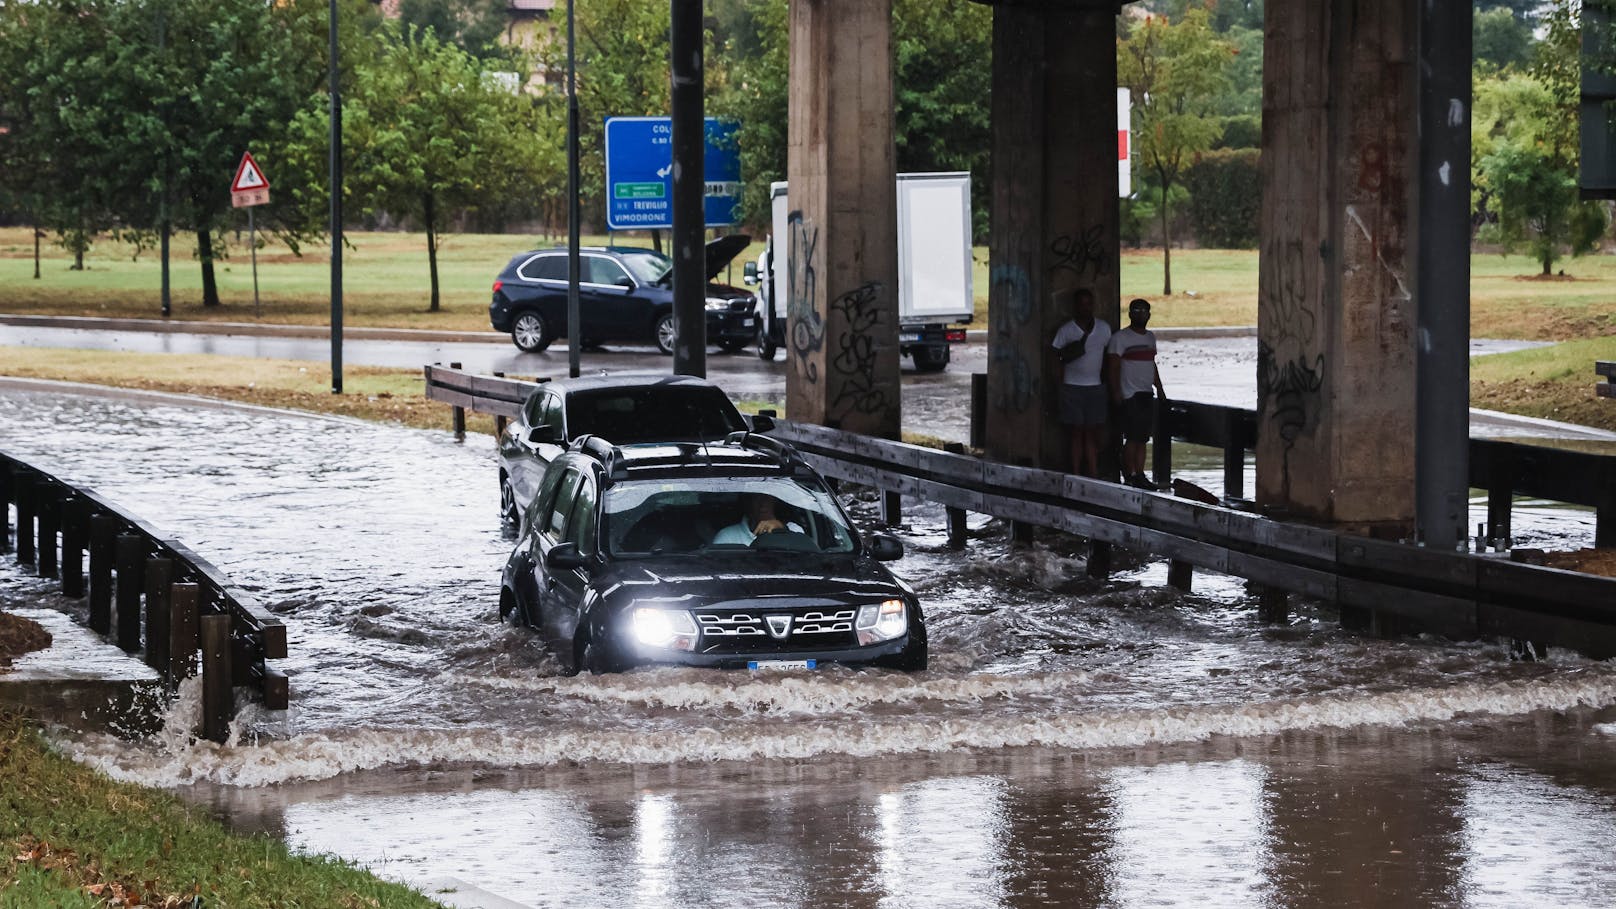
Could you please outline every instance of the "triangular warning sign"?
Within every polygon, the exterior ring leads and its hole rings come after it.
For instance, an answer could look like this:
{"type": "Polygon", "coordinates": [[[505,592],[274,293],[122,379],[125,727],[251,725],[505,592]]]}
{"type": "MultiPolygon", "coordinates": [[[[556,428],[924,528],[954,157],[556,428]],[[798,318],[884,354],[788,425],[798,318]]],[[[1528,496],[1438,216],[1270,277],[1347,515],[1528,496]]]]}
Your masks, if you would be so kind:
{"type": "Polygon", "coordinates": [[[266,189],[270,186],[249,152],[244,152],[231,187],[231,192],[239,192],[257,189],[266,189]]]}

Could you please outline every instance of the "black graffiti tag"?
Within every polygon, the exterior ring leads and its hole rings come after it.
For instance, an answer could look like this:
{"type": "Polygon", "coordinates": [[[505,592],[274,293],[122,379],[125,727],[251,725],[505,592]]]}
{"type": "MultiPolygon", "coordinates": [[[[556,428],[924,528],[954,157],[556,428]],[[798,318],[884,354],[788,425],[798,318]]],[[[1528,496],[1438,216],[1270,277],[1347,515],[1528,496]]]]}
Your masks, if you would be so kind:
{"type": "Polygon", "coordinates": [[[874,331],[880,322],[882,285],[872,280],[837,297],[831,304],[833,314],[839,316],[844,329],[838,336],[829,366],[837,375],[840,381],[838,392],[829,409],[838,413],[854,412],[872,414],[889,407],[889,400],[886,390],[878,387],[876,379],[877,359],[874,331]]]}
{"type": "Polygon", "coordinates": [[[816,384],[819,378],[818,365],[811,360],[811,354],[823,349],[825,334],[824,320],[815,309],[814,298],[817,287],[817,268],[815,258],[817,252],[818,228],[805,220],[801,210],[788,214],[787,269],[789,277],[787,307],[791,351],[800,359],[801,375],[810,384],[816,384]]]}

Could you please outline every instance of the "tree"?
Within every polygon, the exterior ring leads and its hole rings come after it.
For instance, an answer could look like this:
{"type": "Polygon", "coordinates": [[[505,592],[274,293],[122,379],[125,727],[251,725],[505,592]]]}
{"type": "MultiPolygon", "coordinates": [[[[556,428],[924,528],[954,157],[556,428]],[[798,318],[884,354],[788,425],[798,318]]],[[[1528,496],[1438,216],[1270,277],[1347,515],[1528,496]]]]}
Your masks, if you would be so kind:
{"type": "Polygon", "coordinates": [[[1493,70],[1523,66],[1530,57],[1532,41],[1531,27],[1516,17],[1508,8],[1499,8],[1476,11],[1473,21],[1473,57],[1477,64],[1482,64],[1493,70]]]}
{"type": "Polygon", "coordinates": [[[727,60],[728,73],[719,90],[710,95],[712,114],[736,121],[742,180],[741,221],[750,225],[769,225],[771,216],[770,183],[786,179],[788,140],[788,65],[789,35],[786,4],[772,0],[715,0],[715,55],[727,60]]]}
{"type": "Polygon", "coordinates": [[[1177,23],[1152,15],[1134,24],[1118,45],[1118,80],[1132,93],[1134,149],[1138,158],[1153,175],[1163,196],[1159,211],[1164,251],[1163,295],[1171,295],[1169,200],[1183,170],[1219,139],[1223,121],[1215,115],[1218,97],[1228,88],[1227,72],[1235,49],[1211,30],[1208,5],[1191,5],[1177,23]]]}
{"type": "Polygon", "coordinates": [[[981,4],[954,2],[950,0],[895,0],[893,22],[896,162],[899,172],[971,171],[978,235],[986,232],[991,185],[989,170],[991,152],[989,95],[991,90],[992,8],[981,4]]]}
{"type": "Polygon", "coordinates": [[[476,57],[487,60],[506,60],[510,58],[509,49],[500,42],[509,21],[508,0],[400,0],[398,7],[399,21],[407,32],[432,32],[440,42],[454,45],[476,57]]]}

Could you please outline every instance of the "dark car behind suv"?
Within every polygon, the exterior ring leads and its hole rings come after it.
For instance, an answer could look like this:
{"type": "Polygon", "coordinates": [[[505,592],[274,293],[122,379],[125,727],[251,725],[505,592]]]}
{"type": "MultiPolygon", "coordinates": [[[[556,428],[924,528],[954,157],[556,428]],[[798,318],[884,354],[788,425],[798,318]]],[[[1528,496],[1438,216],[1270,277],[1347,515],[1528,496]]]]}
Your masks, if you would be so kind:
{"type": "Polygon", "coordinates": [[[552,462],[524,521],[525,529],[502,574],[500,617],[535,627],[568,668],[602,672],[655,663],[718,667],[816,667],[822,662],[874,664],[909,670],[926,668],[926,629],[917,596],[879,563],[901,557],[902,545],[890,536],[862,540],[821,478],[790,447],[754,434],[737,432],[724,442],[613,447],[600,438],[583,438],[552,462]]]}
{"type": "MultiPolygon", "coordinates": [[[[651,342],[665,355],[673,352],[671,259],[649,248],[615,247],[587,247],[580,252],[580,312],[582,343],[586,346],[612,341],[651,342]]],[[[511,259],[494,283],[489,315],[493,330],[510,333],[516,346],[525,351],[543,351],[557,337],[567,337],[568,252],[564,247],[526,252],[511,259]]],[[[756,333],[756,298],[750,291],[712,282],[719,272],[751,242],[747,235],[731,235],[708,242],[706,252],[706,312],[708,341],[731,353],[751,343],[756,333]]]]}
{"type": "MultiPolygon", "coordinates": [[[[532,499],[550,462],[565,451],[569,441],[585,434],[603,437],[617,443],[722,441],[732,432],[749,428],[747,422],[720,388],[698,377],[662,376],[602,376],[542,382],[528,397],[521,410],[498,439],[502,519],[509,530],[516,531],[521,515],[532,499]]],[[[754,418],[751,429],[764,432],[773,425],[767,418],[754,418]]]]}

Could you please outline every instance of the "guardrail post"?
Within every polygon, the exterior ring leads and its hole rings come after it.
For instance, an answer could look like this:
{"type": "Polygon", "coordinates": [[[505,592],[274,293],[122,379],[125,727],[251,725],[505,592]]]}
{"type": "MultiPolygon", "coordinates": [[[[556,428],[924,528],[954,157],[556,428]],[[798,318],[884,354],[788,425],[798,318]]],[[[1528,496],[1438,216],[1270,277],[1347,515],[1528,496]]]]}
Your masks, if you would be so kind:
{"type": "Polygon", "coordinates": [[[172,560],[165,558],[148,558],[145,564],[144,576],[145,588],[145,652],[147,665],[161,673],[166,670],[169,663],[168,657],[171,613],[172,608],[171,593],[174,565],[172,560]]]}
{"type": "Polygon", "coordinates": [[[1169,560],[1167,582],[1169,586],[1186,593],[1191,592],[1193,584],[1193,566],[1188,562],[1176,560],[1169,560]]]}
{"type": "Polygon", "coordinates": [[[84,559],[87,533],[86,521],[87,510],[85,501],[77,496],[71,496],[62,502],[61,538],[62,558],[61,573],[62,591],[64,595],[75,599],[85,597],[84,559]]]}
{"type": "Polygon", "coordinates": [[[969,443],[972,448],[982,449],[986,447],[986,410],[988,377],[986,373],[972,373],[971,378],[969,434],[969,443]]]}
{"type": "Polygon", "coordinates": [[[1170,486],[1172,475],[1172,409],[1169,403],[1157,397],[1155,401],[1155,418],[1152,441],[1152,464],[1153,482],[1159,487],[1165,489],[1170,486]]]}
{"type": "MultiPolygon", "coordinates": [[[[966,547],[967,527],[967,513],[964,509],[951,506],[945,506],[946,523],[948,536],[947,545],[950,549],[962,549],[966,547]]],[[[965,446],[957,442],[949,442],[944,445],[945,452],[952,454],[965,455],[965,446]]]]}
{"type": "MultiPolygon", "coordinates": [[[[459,442],[464,442],[466,434],[466,413],[464,407],[455,404],[452,408],[452,423],[455,440],[459,442]]],[[[458,362],[450,362],[450,369],[461,370],[462,364],[458,362]]]]}
{"type": "MultiPolygon", "coordinates": [[[[494,433],[496,439],[502,439],[508,424],[508,418],[502,415],[494,415],[494,422],[495,426],[494,433]]],[[[501,371],[493,371],[493,376],[497,378],[505,378],[505,373],[501,371]]]]}
{"type": "Polygon", "coordinates": [[[118,646],[126,652],[133,653],[140,649],[141,625],[140,621],[141,599],[143,588],[144,539],[136,534],[122,534],[117,537],[115,545],[117,580],[115,588],[116,606],[116,638],[118,646]]]}
{"type": "Polygon", "coordinates": [[[1225,413],[1225,441],[1223,455],[1224,481],[1224,496],[1232,498],[1244,498],[1244,483],[1245,443],[1242,429],[1243,425],[1242,416],[1238,411],[1231,409],[1225,413]]]}
{"type": "Polygon", "coordinates": [[[1515,466],[1513,454],[1506,448],[1501,448],[1493,457],[1488,478],[1488,508],[1487,543],[1496,548],[1504,548],[1511,534],[1513,491],[1515,466]]]}
{"type": "Polygon", "coordinates": [[[17,538],[16,557],[19,565],[33,565],[36,561],[34,514],[35,493],[34,489],[36,480],[25,473],[14,478],[14,486],[17,516],[17,538]]]}
{"type": "Polygon", "coordinates": [[[1596,523],[1594,543],[1596,547],[1609,547],[1616,546],[1616,477],[1607,474],[1603,491],[1596,507],[1596,523]]]}
{"type": "Polygon", "coordinates": [[[58,576],[58,560],[57,535],[60,522],[60,501],[54,489],[42,478],[35,487],[35,503],[37,534],[37,573],[39,577],[54,578],[58,576]]]}
{"type": "Polygon", "coordinates": [[[89,518],[89,591],[90,605],[88,622],[91,629],[104,635],[111,631],[112,611],[112,584],[115,541],[118,525],[117,519],[107,515],[95,514],[89,518]]]}
{"type": "Polygon", "coordinates": [[[289,706],[289,680],[287,675],[283,672],[266,667],[262,680],[262,695],[264,708],[270,710],[286,710],[289,706]]]}
{"type": "Polygon", "coordinates": [[[9,552],[11,548],[10,535],[11,530],[10,519],[10,506],[14,497],[13,467],[10,461],[0,457],[0,553],[9,552]]]}
{"type": "Polygon", "coordinates": [[[1259,618],[1262,622],[1281,624],[1288,623],[1289,619],[1288,599],[1289,595],[1287,591],[1279,588],[1264,586],[1258,591],[1258,604],[1259,618]]]}
{"type": "Polygon", "coordinates": [[[1093,579],[1108,579],[1111,568],[1112,545],[1108,542],[1090,538],[1089,543],[1089,553],[1086,569],[1087,576],[1093,579]]]}
{"type": "Polygon", "coordinates": [[[901,495],[896,492],[883,490],[882,499],[882,522],[888,526],[898,526],[902,521],[901,495]]]}
{"type": "Polygon", "coordinates": [[[233,710],[233,681],[231,673],[230,618],[224,615],[207,615],[200,618],[203,689],[203,737],[214,742],[224,742],[228,735],[229,723],[233,710]]]}
{"type": "Polygon", "coordinates": [[[170,685],[176,686],[183,680],[194,676],[196,672],[196,657],[199,647],[199,612],[200,588],[197,583],[177,582],[170,585],[170,613],[168,653],[169,661],[165,673],[170,685]]]}

